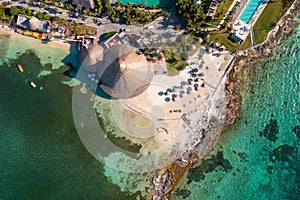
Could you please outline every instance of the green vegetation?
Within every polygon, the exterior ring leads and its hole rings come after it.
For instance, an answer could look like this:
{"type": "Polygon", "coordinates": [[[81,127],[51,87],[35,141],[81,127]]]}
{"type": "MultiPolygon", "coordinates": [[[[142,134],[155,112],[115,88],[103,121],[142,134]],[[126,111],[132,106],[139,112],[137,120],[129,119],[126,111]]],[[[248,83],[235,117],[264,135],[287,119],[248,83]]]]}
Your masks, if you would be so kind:
{"type": "Polygon", "coordinates": [[[188,33],[191,32],[197,32],[201,31],[202,25],[203,21],[204,23],[205,15],[202,6],[196,3],[195,0],[177,0],[176,3],[177,14],[180,16],[182,16],[185,21],[186,25],[186,30],[188,33]]]}
{"type": "Polygon", "coordinates": [[[142,26],[149,23],[153,21],[157,18],[162,16],[166,18],[167,19],[170,17],[168,13],[164,11],[160,10],[150,11],[145,9],[144,7],[141,3],[140,7],[131,3],[125,4],[119,3],[117,4],[116,5],[116,9],[112,11],[111,19],[115,22],[118,22],[119,20],[124,23],[138,26],[142,26]]]}
{"type": "Polygon", "coordinates": [[[113,32],[109,32],[105,34],[103,40],[104,38],[104,42],[105,41],[117,33],[116,31],[111,31],[113,32]]]}
{"type": "Polygon", "coordinates": [[[168,40],[165,44],[161,45],[164,47],[163,53],[167,63],[168,71],[169,75],[174,75],[178,74],[178,72],[182,70],[187,66],[188,66],[187,60],[189,56],[190,52],[188,50],[190,46],[195,45],[195,40],[194,40],[188,36],[183,35],[183,36],[175,39],[177,40],[173,42],[168,40]]]}
{"type": "Polygon", "coordinates": [[[96,0],[94,1],[95,3],[95,7],[93,11],[96,13],[110,13],[111,15],[113,8],[111,6],[110,1],[108,0],[96,0]]]}
{"type": "Polygon", "coordinates": [[[22,14],[24,15],[31,16],[33,15],[33,11],[31,9],[25,8],[18,8],[14,6],[12,6],[9,8],[4,5],[0,5],[0,20],[2,20],[9,23],[12,19],[14,15],[22,14]]]}
{"type": "Polygon", "coordinates": [[[67,24],[68,28],[69,28],[70,32],[76,35],[96,35],[97,33],[97,29],[93,27],[84,25],[83,24],[79,24],[75,22],[74,22],[67,24]]]}
{"type": "Polygon", "coordinates": [[[40,12],[39,11],[36,15],[37,18],[41,20],[50,20],[53,18],[51,16],[40,12]]]}
{"type": "Polygon", "coordinates": [[[267,5],[263,12],[257,21],[253,28],[255,39],[255,44],[258,44],[263,42],[266,38],[268,33],[273,29],[275,25],[280,19],[286,11],[290,6],[292,2],[292,0],[279,0],[273,1],[271,0],[267,5]]]}
{"type": "Polygon", "coordinates": [[[223,1],[218,5],[215,16],[213,17],[215,18],[211,20],[207,20],[208,23],[212,24],[217,26],[221,21],[222,19],[225,15],[229,8],[233,2],[233,0],[225,0],[223,1]]]}
{"type": "Polygon", "coordinates": [[[249,34],[248,36],[241,46],[236,40],[232,39],[231,38],[229,32],[225,30],[220,30],[218,31],[214,31],[210,32],[210,41],[216,41],[220,43],[226,47],[229,50],[233,52],[234,52],[237,50],[241,50],[246,49],[251,47],[251,39],[249,34]]]}
{"type": "Polygon", "coordinates": [[[251,39],[250,33],[245,40],[245,41],[237,48],[242,50],[245,49],[249,48],[252,46],[251,39]]]}
{"type": "Polygon", "coordinates": [[[4,5],[0,5],[0,20],[7,21],[7,15],[9,15],[9,13],[7,11],[5,6],[4,5]]]}

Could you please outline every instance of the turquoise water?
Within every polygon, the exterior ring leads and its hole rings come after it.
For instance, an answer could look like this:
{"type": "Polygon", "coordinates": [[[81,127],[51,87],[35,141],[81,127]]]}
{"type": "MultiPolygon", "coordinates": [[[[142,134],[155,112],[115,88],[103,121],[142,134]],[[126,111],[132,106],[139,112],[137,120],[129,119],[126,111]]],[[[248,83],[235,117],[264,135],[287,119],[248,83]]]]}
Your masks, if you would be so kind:
{"type": "Polygon", "coordinates": [[[140,3],[142,3],[147,6],[158,6],[162,8],[170,8],[171,6],[171,0],[117,0],[117,2],[121,2],[125,4],[130,3],[132,3],[138,5],[140,3]]]}
{"type": "Polygon", "coordinates": [[[69,68],[62,63],[70,61],[75,62],[76,51],[69,55],[71,49],[64,49],[56,48],[56,45],[46,45],[37,40],[13,35],[9,37],[1,35],[0,40],[1,45],[0,84],[0,179],[0,199],[109,199],[136,199],[137,194],[130,195],[121,191],[121,188],[111,182],[105,175],[104,166],[88,153],[82,144],[78,136],[73,122],[71,100],[72,102],[72,88],[61,83],[70,79],[62,74],[69,68]],[[38,86],[35,90],[29,86],[28,80],[34,80],[38,86]],[[25,72],[20,74],[16,67],[17,63],[23,65],[25,72]],[[39,75],[44,71],[48,71],[47,75],[39,75]]]}
{"type": "Polygon", "coordinates": [[[258,8],[261,3],[265,1],[263,0],[249,0],[249,1],[239,17],[239,19],[246,23],[249,23],[252,18],[252,17],[258,8]]]}
{"type": "Polygon", "coordinates": [[[203,161],[200,166],[190,170],[179,186],[178,195],[173,199],[186,199],[190,200],[205,199],[211,200],[218,199],[253,199],[257,200],[266,199],[299,199],[300,189],[300,156],[299,152],[300,136],[300,28],[297,33],[289,40],[277,48],[272,57],[262,60],[251,62],[244,72],[245,77],[241,75],[240,77],[243,82],[244,91],[243,96],[243,103],[240,121],[233,127],[225,131],[221,137],[218,144],[208,158],[203,161]]]}

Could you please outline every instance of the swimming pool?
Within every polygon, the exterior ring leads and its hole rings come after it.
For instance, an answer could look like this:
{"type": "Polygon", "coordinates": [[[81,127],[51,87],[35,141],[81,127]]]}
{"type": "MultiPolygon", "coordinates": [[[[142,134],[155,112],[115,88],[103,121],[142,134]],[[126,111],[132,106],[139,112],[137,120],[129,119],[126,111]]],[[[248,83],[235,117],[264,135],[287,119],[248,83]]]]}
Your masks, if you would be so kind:
{"type": "Polygon", "coordinates": [[[239,19],[248,24],[252,18],[254,14],[257,10],[260,4],[264,2],[266,0],[249,0],[249,1],[246,6],[243,10],[239,18],[239,19]]]}

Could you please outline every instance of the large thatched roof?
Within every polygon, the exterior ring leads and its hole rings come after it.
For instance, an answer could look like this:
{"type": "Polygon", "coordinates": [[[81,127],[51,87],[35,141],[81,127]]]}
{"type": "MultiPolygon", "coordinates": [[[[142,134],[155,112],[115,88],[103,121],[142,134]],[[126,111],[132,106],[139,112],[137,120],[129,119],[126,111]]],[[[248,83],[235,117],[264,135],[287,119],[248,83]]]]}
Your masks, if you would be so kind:
{"type": "Polygon", "coordinates": [[[128,45],[124,45],[113,47],[104,51],[103,52],[103,48],[98,45],[91,48],[87,51],[81,55],[81,64],[84,69],[90,72],[97,73],[100,78],[100,88],[105,92],[111,96],[115,98],[124,99],[133,97],[138,95],[144,91],[149,85],[153,77],[151,68],[144,55],[136,55],[136,48],[131,47],[128,45]]]}
{"type": "Polygon", "coordinates": [[[39,19],[33,16],[33,18],[32,16],[29,20],[29,29],[31,30],[35,30],[39,29],[39,25],[40,25],[39,19]]]}

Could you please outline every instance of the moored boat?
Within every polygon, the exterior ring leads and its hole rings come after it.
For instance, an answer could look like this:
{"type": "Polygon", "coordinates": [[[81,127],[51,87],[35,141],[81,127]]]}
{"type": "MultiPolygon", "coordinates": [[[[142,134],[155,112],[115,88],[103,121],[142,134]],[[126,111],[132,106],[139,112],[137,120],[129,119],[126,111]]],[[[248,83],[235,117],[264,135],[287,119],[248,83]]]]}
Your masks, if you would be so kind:
{"type": "Polygon", "coordinates": [[[32,88],[36,88],[38,86],[32,81],[29,82],[29,83],[32,88]]]}
{"type": "Polygon", "coordinates": [[[21,65],[17,65],[18,68],[20,72],[24,72],[24,70],[22,66],[21,65]]]}

